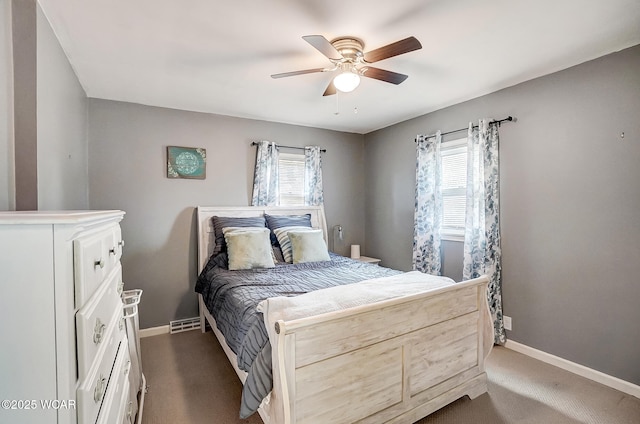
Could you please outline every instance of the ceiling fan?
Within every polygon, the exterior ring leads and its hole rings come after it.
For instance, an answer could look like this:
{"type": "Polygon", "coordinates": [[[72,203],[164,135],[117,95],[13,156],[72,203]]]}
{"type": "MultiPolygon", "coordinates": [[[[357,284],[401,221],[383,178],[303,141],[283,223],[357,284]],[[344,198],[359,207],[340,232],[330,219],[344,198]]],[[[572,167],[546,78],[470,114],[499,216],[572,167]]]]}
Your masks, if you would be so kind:
{"type": "Polygon", "coordinates": [[[272,78],[280,78],[311,73],[341,71],[329,84],[323,95],[326,96],[336,94],[336,89],[343,92],[353,91],[360,84],[360,76],[371,78],[398,85],[407,79],[408,75],[402,74],[373,67],[368,64],[423,48],[421,44],[416,38],[412,36],[365,53],[363,52],[364,44],[361,40],[354,37],[340,37],[329,42],[323,35],[309,35],[301,37],[328,58],[333,65],[328,68],[318,68],[275,74],[271,75],[272,78]]]}

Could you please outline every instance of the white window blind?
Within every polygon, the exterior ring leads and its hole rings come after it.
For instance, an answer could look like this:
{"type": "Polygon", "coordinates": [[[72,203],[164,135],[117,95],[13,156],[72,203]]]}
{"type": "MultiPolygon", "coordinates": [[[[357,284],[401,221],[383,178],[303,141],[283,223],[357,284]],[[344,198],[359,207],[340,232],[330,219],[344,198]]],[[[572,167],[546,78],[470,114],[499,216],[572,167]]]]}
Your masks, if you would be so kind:
{"type": "Polygon", "coordinates": [[[279,204],[282,206],[299,206],[304,205],[304,164],[305,158],[303,154],[280,153],[278,165],[279,167],[279,204]]]}
{"type": "Polygon", "coordinates": [[[467,158],[466,138],[458,140],[443,143],[441,148],[442,170],[442,191],[443,207],[442,236],[448,236],[459,237],[464,235],[466,196],[467,158]]]}

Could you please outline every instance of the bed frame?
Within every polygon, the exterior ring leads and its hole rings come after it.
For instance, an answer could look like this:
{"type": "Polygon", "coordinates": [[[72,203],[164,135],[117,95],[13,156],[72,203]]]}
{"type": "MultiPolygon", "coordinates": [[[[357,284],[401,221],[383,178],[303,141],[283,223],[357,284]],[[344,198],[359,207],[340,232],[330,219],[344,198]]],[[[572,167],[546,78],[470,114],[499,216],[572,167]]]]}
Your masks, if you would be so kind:
{"type": "MultiPolygon", "coordinates": [[[[488,279],[484,277],[417,294],[291,321],[278,321],[273,328],[268,328],[272,349],[274,388],[269,398],[262,403],[259,413],[266,424],[339,423],[412,423],[467,394],[472,399],[488,391],[484,362],[493,344],[493,333],[486,295],[488,279]]],[[[311,214],[313,227],[322,228],[327,239],[326,224],[323,207],[198,207],[199,270],[205,266],[213,247],[212,216],[260,216],[266,212],[273,215],[311,214]]],[[[198,294],[202,332],[207,320],[241,380],[245,381],[246,373],[238,368],[236,356],[228,346],[203,301],[198,294]]]]}

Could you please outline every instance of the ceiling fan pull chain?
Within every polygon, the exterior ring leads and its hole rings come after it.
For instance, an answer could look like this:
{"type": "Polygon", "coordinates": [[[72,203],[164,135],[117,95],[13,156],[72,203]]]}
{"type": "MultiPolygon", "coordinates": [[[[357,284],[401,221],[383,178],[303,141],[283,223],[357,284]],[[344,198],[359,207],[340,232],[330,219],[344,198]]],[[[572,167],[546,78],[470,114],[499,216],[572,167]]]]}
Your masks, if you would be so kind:
{"type": "Polygon", "coordinates": [[[336,101],[336,109],[334,113],[334,115],[338,115],[340,114],[339,109],[339,94],[337,90],[336,92],[336,97],[335,95],[336,101]]]}

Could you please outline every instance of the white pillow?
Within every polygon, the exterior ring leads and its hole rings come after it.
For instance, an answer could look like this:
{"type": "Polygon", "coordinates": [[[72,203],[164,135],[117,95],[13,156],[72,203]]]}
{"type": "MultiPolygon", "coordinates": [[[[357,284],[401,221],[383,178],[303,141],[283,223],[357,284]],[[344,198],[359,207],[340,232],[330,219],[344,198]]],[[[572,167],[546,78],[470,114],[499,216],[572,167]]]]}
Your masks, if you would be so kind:
{"type": "Polygon", "coordinates": [[[323,234],[321,230],[314,230],[312,231],[289,231],[288,234],[292,248],[293,263],[317,262],[322,261],[330,261],[327,246],[323,238],[323,234]]]}
{"type": "Polygon", "coordinates": [[[262,228],[258,227],[226,227],[222,229],[227,246],[228,258],[228,270],[242,270],[260,268],[274,268],[275,264],[273,259],[270,238],[270,231],[267,227],[262,228]]]}
{"type": "Polygon", "coordinates": [[[311,231],[320,231],[314,229],[310,227],[300,226],[291,226],[287,227],[283,227],[277,228],[273,230],[274,234],[275,234],[281,249],[285,262],[292,263],[293,259],[291,245],[288,234],[289,231],[296,231],[300,232],[311,231]]]}

